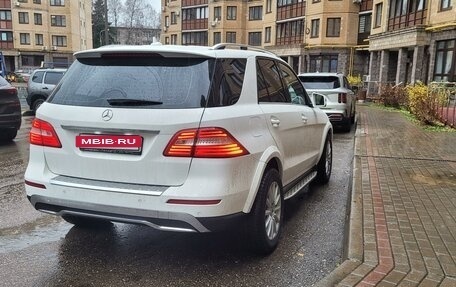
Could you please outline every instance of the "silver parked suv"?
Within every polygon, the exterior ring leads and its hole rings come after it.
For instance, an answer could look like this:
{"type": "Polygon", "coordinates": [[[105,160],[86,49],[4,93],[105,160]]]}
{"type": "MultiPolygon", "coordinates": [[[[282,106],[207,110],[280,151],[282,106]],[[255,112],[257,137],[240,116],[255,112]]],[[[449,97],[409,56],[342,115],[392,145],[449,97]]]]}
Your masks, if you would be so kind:
{"type": "Polygon", "coordinates": [[[30,159],[25,175],[25,189],[31,204],[38,210],[60,216],[65,220],[80,227],[96,224],[109,224],[114,221],[145,225],[159,230],[183,232],[212,232],[232,226],[245,226],[254,249],[261,253],[271,253],[277,246],[282,229],[285,205],[283,201],[295,196],[312,181],[326,183],[330,180],[332,161],[332,126],[324,112],[314,107],[303,86],[291,68],[283,60],[271,53],[249,47],[229,44],[220,44],[213,47],[197,47],[173,45],[111,46],[75,53],[76,59],[52,95],[37,111],[30,133],[30,159]]]}
{"type": "Polygon", "coordinates": [[[31,110],[36,111],[41,104],[45,101],[52,92],[65,73],[67,69],[36,69],[32,74],[27,84],[27,89],[28,95],[26,100],[31,110]]]}

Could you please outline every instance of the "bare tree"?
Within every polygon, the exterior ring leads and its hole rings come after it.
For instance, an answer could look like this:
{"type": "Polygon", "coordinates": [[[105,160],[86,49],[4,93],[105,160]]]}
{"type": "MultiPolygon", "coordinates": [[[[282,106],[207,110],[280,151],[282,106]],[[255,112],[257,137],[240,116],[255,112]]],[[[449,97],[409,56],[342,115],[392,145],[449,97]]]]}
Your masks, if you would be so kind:
{"type": "Polygon", "coordinates": [[[114,24],[114,27],[118,27],[118,25],[121,19],[121,15],[123,7],[123,1],[121,0],[109,0],[108,3],[108,5],[109,19],[112,24],[114,24]]]}

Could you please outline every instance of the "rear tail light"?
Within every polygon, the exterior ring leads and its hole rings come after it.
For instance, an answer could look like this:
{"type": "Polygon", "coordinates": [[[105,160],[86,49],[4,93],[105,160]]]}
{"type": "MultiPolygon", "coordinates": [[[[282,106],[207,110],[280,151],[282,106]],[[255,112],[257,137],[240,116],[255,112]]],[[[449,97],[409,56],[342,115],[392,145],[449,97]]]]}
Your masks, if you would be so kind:
{"type": "Polygon", "coordinates": [[[338,102],[341,103],[347,103],[347,94],[345,93],[339,93],[338,96],[338,102]]]}
{"type": "Polygon", "coordinates": [[[170,199],[166,202],[169,204],[174,204],[193,205],[215,205],[220,203],[221,201],[220,199],[210,200],[193,200],[175,199],[170,199]]]}
{"type": "Polygon", "coordinates": [[[62,146],[58,137],[52,125],[45,121],[35,118],[32,123],[32,127],[30,131],[30,143],[35,145],[44,146],[50,147],[61,148],[62,146]]]}
{"type": "Polygon", "coordinates": [[[249,154],[249,152],[228,132],[224,128],[211,127],[210,128],[190,129],[177,132],[170,141],[165,149],[163,154],[164,156],[185,157],[208,158],[228,158],[241,156],[249,154]]]}
{"type": "Polygon", "coordinates": [[[12,95],[17,95],[17,88],[13,87],[11,87],[4,90],[4,91],[9,94],[12,95]]]}
{"type": "Polygon", "coordinates": [[[25,184],[30,186],[39,188],[44,189],[46,189],[46,186],[42,184],[26,180],[25,179],[25,184]]]}

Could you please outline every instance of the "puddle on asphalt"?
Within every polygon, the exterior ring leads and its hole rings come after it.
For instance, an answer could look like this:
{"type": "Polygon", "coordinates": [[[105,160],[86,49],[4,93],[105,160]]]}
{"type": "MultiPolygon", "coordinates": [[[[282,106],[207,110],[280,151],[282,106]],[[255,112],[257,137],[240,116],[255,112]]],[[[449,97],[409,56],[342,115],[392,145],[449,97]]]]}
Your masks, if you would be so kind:
{"type": "Polygon", "coordinates": [[[72,225],[63,221],[59,217],[53,216],[44,216],[37,219],[36,221],[12,228],[0,229],[0,254],[18,251],[29,247],[38,244],[57,241],[64,238],[65,236],[72,227],[72,225]]]}

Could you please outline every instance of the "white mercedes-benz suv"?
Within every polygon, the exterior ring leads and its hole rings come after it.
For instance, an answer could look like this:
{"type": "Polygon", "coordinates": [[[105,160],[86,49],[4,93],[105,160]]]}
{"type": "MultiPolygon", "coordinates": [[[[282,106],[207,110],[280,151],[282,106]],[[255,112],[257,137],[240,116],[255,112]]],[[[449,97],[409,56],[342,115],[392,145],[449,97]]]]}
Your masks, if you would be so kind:
{"type": "Polygon", "coordinates": [[[111,46],[75,53],[76,59],[50,97],[37,111],[30,133],[30,159],[25,175],[26,194],[35,209],[60,216],[67,221],[81,227],[99,224],[108,224],[112,221],[146,225],[160,230],[187,232],[208,232],[242,225],[254,243],[252,247],[258,252],[265,254],[272,252],[277,246],[283,225],[284,201],[294,196],[314,179],[325,184],[330,180],[332,161],[332,127],[325,113],[314,107],[298,77],[283,60],[269,52],[240,45],[220,44],[213,47],[195,47],[171,45],[129,46],[111,46]]]}

